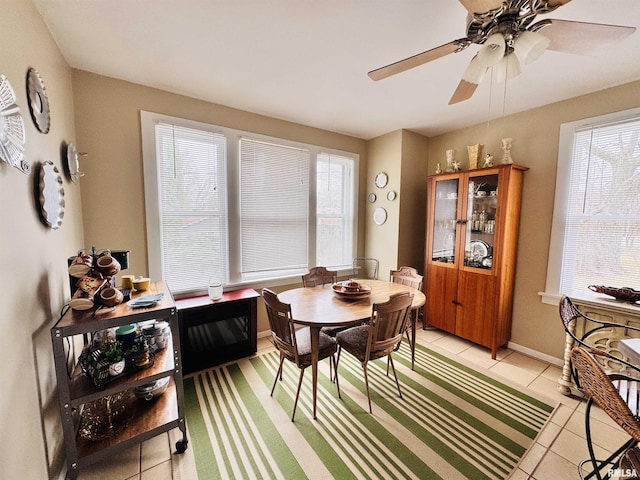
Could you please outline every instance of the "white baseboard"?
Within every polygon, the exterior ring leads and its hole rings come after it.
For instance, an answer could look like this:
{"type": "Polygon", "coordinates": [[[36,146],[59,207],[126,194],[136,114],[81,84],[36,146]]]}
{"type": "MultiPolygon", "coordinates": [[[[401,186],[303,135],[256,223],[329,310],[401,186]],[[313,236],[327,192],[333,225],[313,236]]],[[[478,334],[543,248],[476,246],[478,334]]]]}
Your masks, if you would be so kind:
{"type": "Polygon", "coordinates": [[[560,367],[564,367],[564,360],[543,353],[514,343],[509,341],[508,348],[519,352],[553,365],[560,367]]]}

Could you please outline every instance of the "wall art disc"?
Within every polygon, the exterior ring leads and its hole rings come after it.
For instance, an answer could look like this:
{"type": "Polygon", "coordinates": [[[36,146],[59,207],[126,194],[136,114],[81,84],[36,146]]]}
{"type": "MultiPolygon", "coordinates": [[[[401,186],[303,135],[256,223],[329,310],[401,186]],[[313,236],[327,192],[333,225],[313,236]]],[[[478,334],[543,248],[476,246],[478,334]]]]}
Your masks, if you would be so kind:
{"type": "Polygon", "coordinates": [[[40,193],[41,213],[46,224],[52,229],[56,229],[61,226],[65,208],[64,191],[62,184],[62,178],[58,169],[52,162],[47,161],[42,164],[40,172],[40,193]]]}
{"type": "Polygon", "coordinates": [[[4,75],[0,74],[0,159],[26,174],[31,173],[31,167],[28,162],[24,159],[24,146],[26,139],[24,122],[20,113],[19,108],[15,103],[16,99],[15,93],[9,81],[4,75]]]}
{"type": "Polygon", "coordinates": [[[387,212],[384,208],[380,207],[379,207],[374,210],[373,215],[373,219],[375,223],[375,224],[380,225],[384,224],[386,222],[387,218],[387,212]]]}
{"type": "Polygon", "coordinates": [[[69,172],[71,179],[75,184],[79,183],[81,177],[84,176],[84,173],[80,171],[79,164],[79,156],[87,154],[78,154],[76,147],[73,143],[69,143],[67,147],[67,164],[69,172]]]}
{"type": "Polygon", "coordinates": [[[35,124],[39,131],[45,134],[49,132],[50,126],[50,110],[49,103],[43,81],[38,71],[33,68],[29,68],[27,76],[27,92],[28,96],[30,113],[35,124]]]}

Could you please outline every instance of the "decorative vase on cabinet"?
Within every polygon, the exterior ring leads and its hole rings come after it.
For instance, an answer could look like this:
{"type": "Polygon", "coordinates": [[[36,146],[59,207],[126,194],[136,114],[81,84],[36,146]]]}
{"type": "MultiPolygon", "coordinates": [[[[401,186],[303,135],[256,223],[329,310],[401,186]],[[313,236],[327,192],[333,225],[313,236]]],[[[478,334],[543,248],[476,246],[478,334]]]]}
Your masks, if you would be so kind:
{"type": "Polygon", "coordinates": [[[528,168],[514,163],[495,167],[429,176],[428,181],[426,263],[426,320],[431,325],[491,349],[491,356],[495,359],[498,349],[509,342],[511,331],[511,322],[523,175],[528,168]]]}

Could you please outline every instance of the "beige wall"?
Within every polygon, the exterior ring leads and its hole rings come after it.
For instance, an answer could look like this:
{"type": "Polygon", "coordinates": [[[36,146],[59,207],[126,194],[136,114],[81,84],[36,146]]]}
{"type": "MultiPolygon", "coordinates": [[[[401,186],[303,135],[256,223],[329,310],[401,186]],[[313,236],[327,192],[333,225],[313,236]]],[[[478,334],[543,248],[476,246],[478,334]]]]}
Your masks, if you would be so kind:
{"type": "Polygon", "coordinates": [[[452,148],[456,150],[456,158],[464,161],[463,168],[468,168],[466,149],[467,144],[484,143],[487,151],[493,153],[498,161],[501,157],[500,138],[513,137],[512,154],[514,161],[530,168],[525,174],[515,290],[512,343],[562,359],[564,344],[564,337],[556,307],[542,304],[538,292],[545,289],[546,272],[555,192],[555,182],[560,124],[567,122],[640,106],[640,81],[627,84],[492,121],[489,126],[485,123],[432,138],[429,143],[429,173],[435,173],[436,161],[445,164],[445,149],[452,148]]]}
{"type": "Polygon", "coordinates": [[[427,158],[429,141],[426,137],[403,129],[401,177],[401,186],[398,191],[400,208],[398,252],[397,266],[407,265],[416,268],[422,275],[424,270],[425,238],[427,158]]]}
{"type": "Polygon", "coordinates": [[[373,139],[368,142],[368,162],[366,178],[360,180],[366,187],[365,197],[373,192],[377,197],[375,202],[366,201],[366,208],[365,219],[367,223],[365,249],[366,256],[378,259],[379,263],[379,279],[388,278],[388,270],[397,268],[398,237],[400,204],[399,200],[390,203],[386,197],[387,193],[392,190],[400,193],[401,182],[402,150],[402,130],[398,130],[373,139]],[[372,219],[374,210],[379,207],[385,208],[387,212],[387,221],[381,225],[376,225],[372,219]],[[375,186],[375,176],[381,172],[388,174],[388,184],[383,189],[375,186]]]}
{"type": "Polygon", "coordinates": [[[0,397],[0,429],[4,439],[0,454],[0,477],[20,479],[45,479],[59,469],[61,456],[61,433],[50,331],[69,295],[66,259],[83,246],[83,232],[80,187],[65,177],[62,153],[64,142],[75,142],[71,71],[61,55],[38,13],[29,0],[4,0],[1,7],[0,24],[0,73],[5,75],[14,88],[26,130],[25,158],[33,167],[32,174],[26,175],[4,162],[0,162],[0,304],[0,383],[2,390],[0,397]],[[61,227],[56,230],[48,229],[40,219],[38,197],[39,165],[45,161],[53,162],[62,175],[66,206],[61,227]],[[29,67],[35,67],[42,76],[50,104],[51,126],[48,134],[42,134],[36,128],[30,116],[26,93],[26,75],[29,67]]]}
{"type": "Polygon", "coordinates": [[[397,130],[368,141],[368,162],[366,184],[366,194],[373,193],[378,197],[374,203],[366,202],[366,240],[365,249],[366,255],[380,260],[379,279],[388,279],[389,271],[403,265],[414,266],[419,272],[423,271],[424,262],[426,195],[427,157],[429,140],[423,136],[407,130],[397,130]],[[387,221],[382,225],[376,225],[372,219],[374,210],[379,207],[386,208],[388,215],[387,221]],[[381,189],[375,186],[375,177],[380,172],[386,172],[389,178],[388,185],[381,189]],[[390,191],[396,192],[397,196],[393,201],[388,200],[387,195],[390,191]]]}

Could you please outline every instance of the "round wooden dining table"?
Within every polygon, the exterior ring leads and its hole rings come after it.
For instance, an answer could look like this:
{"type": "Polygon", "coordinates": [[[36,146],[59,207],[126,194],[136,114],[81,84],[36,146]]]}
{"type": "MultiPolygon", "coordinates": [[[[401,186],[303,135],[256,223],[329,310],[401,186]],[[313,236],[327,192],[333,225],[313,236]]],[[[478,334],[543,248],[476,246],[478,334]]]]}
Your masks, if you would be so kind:
{"type": "Polygon", "coordinates": [[[417,289],[404,285],[387,281],[363,279],[355,279],[360,283],[371,287],[371,293],[365,296],[352,298],[337,294],[333,289],[331,284],[320,286],[296,288],[279,293],[278,297],[281,302],[290,304],[293,318],[296,324],[304,325],[310,327],[312,363],[313,418],[316,419],[316,410],[319,340],[319,335],[321,328],[328,327],[356,325],[371,317],[373,303],[386,302],[392,294],[409,291],[414,295],[411,310],[417,310],[427,302],[424,293],[417,289]]]}

